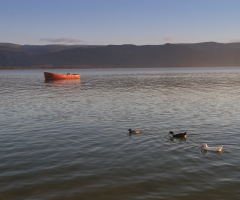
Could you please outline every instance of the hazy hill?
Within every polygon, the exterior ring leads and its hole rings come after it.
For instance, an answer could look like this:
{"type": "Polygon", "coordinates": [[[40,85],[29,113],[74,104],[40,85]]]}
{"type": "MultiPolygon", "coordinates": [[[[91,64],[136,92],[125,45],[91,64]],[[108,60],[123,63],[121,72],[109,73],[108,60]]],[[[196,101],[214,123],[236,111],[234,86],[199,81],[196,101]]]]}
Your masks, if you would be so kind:
{"type": "Polygon", "coordinates": [[[240,66],[240,43],[232,43],[226,44],[211,42],[205,42],[207,43],[185,44],[146,45],[141,46],[131,45],[113,45],[103,46],[57,45],[46,45],[42,46],[34,45],[21,45],[5,43],[0,43],[0,65],[2,68],[21,67],[27,68],[34,67],[41,67],[46,66],[55,68],[68,67],[116,67],[186,67],[209,66],[240,66]]]}
{"type": "Polygon", "coordinates": [[[170,67],[179,66],[194,65],[196,60],[201,60],[198,58],[202,56],[202,54],[196,50],[183,46],[179,45],[165,44],[167,45],[146,46],[124,45],[111,45],[103,47],[89,48],[90,49],[79,48],[57,52],[51,54],[45,55],[40,55],[34,59],[33,65],[42,65],[44,64],[57,66],[74,65],[79,65],[101,67],[165,67],[163,66],[170,67]]]}
{"type": "Polygon", "coordinates": [[[28,65],[29,61],[30,58],[34,56],[33,55],[32,53],[27,51],[21,50],[21,45],[12,44],[8,43],[0,43],[0,67],[11,67],[28,65]]]}

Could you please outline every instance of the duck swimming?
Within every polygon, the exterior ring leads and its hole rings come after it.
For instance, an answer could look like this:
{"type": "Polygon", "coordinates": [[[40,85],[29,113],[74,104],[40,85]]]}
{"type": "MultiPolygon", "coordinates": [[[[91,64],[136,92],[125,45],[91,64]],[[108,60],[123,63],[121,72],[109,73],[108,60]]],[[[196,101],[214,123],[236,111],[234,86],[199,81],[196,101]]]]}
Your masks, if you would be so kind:
{"type": "Polygon", "coordinates": [[[222,151],[223,146],[215,147],[209,147],[208,145],[204,143],[204,145],[203,143],[201,147],[205,150],[212,151],[218,151],[218,152],[222,151]]]}
{"type": "Polygon", "coordinates": [[[171,130],[169,133],[170,137],[175,138],[186,138],[187,137],[186,132],[182,133],[180,133],[174,134],[171,130]]]}
{"type": "Polygon", "coordinates": [[[140,134],[142,132],[138,130],[133,130],[129,129],[128,128],[129,134],[140,134]]]}

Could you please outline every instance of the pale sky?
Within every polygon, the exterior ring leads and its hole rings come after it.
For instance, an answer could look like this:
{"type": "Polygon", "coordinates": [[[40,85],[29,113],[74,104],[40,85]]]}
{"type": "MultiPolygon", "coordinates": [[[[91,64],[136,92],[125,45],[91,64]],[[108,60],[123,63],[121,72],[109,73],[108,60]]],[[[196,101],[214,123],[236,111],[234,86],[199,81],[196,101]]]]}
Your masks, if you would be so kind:
{"type": "Polygon", "coordinates": [[[240,0],[0,0],[0,42],[37,45],[54,44],[70,44],[101,45],[116,44],[155,45],[169,43],[190,43],[207,42],[211,41],[224,43],[233,42],[240,42],[240,0]]]}

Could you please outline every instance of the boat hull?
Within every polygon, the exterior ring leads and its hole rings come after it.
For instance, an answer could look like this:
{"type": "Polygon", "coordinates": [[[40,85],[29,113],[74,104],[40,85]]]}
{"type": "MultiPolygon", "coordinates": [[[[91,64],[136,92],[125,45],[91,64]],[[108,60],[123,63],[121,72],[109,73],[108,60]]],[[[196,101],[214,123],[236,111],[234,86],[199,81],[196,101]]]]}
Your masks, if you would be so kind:
{"type": "Polygon", "coordinates": [[[48,72],[44,72],[45,80],[53,80],[68,79],[80,79],[80,73],[78,74],[61,74],[48,72]]]}

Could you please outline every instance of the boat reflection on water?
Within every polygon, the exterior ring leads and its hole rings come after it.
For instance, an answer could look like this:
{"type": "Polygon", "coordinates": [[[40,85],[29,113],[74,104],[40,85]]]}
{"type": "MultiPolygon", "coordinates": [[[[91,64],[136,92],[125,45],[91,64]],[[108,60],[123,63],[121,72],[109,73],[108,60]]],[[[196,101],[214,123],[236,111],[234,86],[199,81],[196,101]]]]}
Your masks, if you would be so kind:
{"type": "Polygon", "coordinates": [[[50,86],[61,87],[67,87],[76,86],[80,88],[81,86],[81,80],[79,79],[59,79],[57,80],[45,80],[45,83],[50,86]]]}

